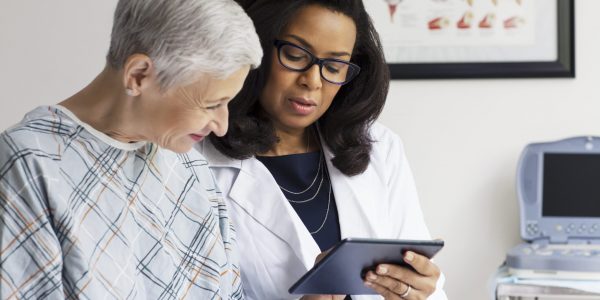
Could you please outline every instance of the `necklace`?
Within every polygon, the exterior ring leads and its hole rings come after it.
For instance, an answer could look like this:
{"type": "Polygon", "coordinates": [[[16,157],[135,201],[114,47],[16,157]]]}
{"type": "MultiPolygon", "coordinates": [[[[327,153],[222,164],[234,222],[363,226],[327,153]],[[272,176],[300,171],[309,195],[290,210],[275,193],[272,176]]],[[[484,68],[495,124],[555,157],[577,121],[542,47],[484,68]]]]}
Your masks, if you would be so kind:
{"type": "MultiPolygon", "coordinates": [[[[322,186],[326,176],[328,177],[328,175],[325,171],[324,165],[321,169],[321,179],[317,190],[313,196],[308,199],[304,200],[291,200],[284,192],[284,195],[288,201],[293,204],[301,204],[309,202],[316,198],[318,195],[322,186]]],[[[331,203],[332,185],[330,180],[326,180],[326,184],[329,183],[327,208],[326,211],[325,216],[319,227],[313,231],[308,230],[312,235],[316,234],[322,230],[325,225],[327,221],[331,203]]]]}
{"type": "MultiPolygon", "coordinates": [[[[319,195],[320,191],[323,186],[325,181],[325,186],[329,184],[328,192],[327,196],[328,196],[326,212],[324,217],[319,227],[313,231],[309,230],[312,236],[318,233],[324,228],[327,221],[331,205],[332,185],[327,171],[324,162],[323,158],[324,154],[321,153],[318,170],[320,170],[315,178],[315,179],[320,176],[320,181],[317,190],[314,195],[307,199],[303,200],[291,200],[284,190],[284,193],[284,195],[289,202],[296,205],[301,204],[307,203],[315,199],[319,195]],[[327,176],[328,180],[324,180],[327,176]]],[[[283,191],[283,187],[279,186],[283,191]]],[[[313,182],[311,186],[315,183],[313,182]]]]}
{"type": "MultiPolygon", "coordinates": [[[[317,190],[313,196],[307,199],[303,200],[292,200],[286,197],[286,200],[287,198],[289,202],[301,204],[302,203],[304,203],[312,201],[319,193],[322,186],[324,180],[324,176],[322,176],[318,187],[317,190]]],[[[279,187],[283,189],[281,186],[279,187]]]]}
{"type": "MultiPolygon", "coordinates": [[[[315,199],[319,194],[324,182],[325,182],[325,177],[328,176],[324,159],[324,154],[322,150],[321,151],[318,164],[317,171],[312,181],[307,188],[301,191],[296,192],[285,188],[278,183],[279,188],[284,192],[284,196],[290,203],[295,204],[302,204],[307,203],[315,199]],[[317,181],[319,182],[316,192],[308,198],[303,200],[291,200],[286,193],[292,195],[298,196],[306,193],[311,190],[317,181]],[[321,177],[319,181],[319,177],[321,177]]],[[[325,184],[329,183],[327,206],[325,215],[321,223],[318,228],[313,231],[309,230],[310,234],[314,235],[320,232],[324,227],[327,221],[330,209],[331,203],[332,185],[330,179],[325,184]]],[[[307,135],[307,142],[306,153],[308,153],[310,146],[310,129],[307,135]]]]}
{"type": "MultiPolygon", "coordinates": [[[[297,192],[295,192],[285,188],[282,186],[278,184],[281,190],[294,195],[300,195],[310,190],[316,182],[319,175],[320,173],[322,176],[323,169],[322,165],[323,159],[323,155],[320,155],[319,158],[318,168],[313,180],[312,181],[310,185],[305,189],[301,191],[297,192]]],[[[306,135],[307,137],[307,145],[306,152],[304,153],[308,153],[310,142],[310,135],[311,131],[309,128],[308,131],[306,135]]],[[[297,203],[300,203],[307,202],[315,198],[320,189],[323,179],[321,179],[321,181],[319,185],[319,187],[315,195],[306,201],[306,200],[297,203]]]]}
{"type": "Polygon", "coordinates": [[[296,203],[306,203],[311,201],[316,198],[320,191],[324,181],[325,177],[325,171],[326,165],[325,167],[323,156],[325,155],[321,152],[319,159],[319,163],[317,173],[313,181],[308,188],[301,192],[296,193],[292,192],[287,189],[283,187],[278,183],[278,185],[283,192],[289,202],[296,203]],[[318,187],[315,193],[311,196],[306,199],[302,200],[292,200],[284,193],[288,193],[297,196],[302,195],[310,190],[319,177],[321,177],[318,187]]]}
{"type": "Polygon", "coordinates": [[[325,216],[319,228],[314,231],[310,231],[311,235],[313,235],[321,231],[321,230],[324,226],[327,220],[331,202],[331,191],[332,193],[331,181],[329,185],[328,202],[325,216]]]}
{"type": "Polygon", "coordinates": [[[312,183],[305,189],[303,191],[297,192],[290,191],[290,190],[285,188],[278,184],[280,188],[281,189],[286,192],[292,194],[296,195],[300,195],[306,192],[311,189],[317,180],[317,177],[318,179],[320,172],[322,175],[322,163],[323,155],[320,155],[319,158],[319,162],[317,171],[313,180],[312,179],[312,183]]]}

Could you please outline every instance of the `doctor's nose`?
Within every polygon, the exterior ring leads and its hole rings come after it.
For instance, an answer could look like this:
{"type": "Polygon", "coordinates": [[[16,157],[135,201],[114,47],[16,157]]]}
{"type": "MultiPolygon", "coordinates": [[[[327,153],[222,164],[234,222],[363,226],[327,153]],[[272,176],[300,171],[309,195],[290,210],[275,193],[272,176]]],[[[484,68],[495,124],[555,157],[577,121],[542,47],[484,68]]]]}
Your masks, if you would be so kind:
{"type": "Polygon", "coordinates": [[[322,82],[321,74],[320,71],[320,67],[318,64],[314,64],[312,67],[305,71],[300,74],[299,79],[299,84],[311,90],[316,90],[321,88],[323,83],[322,82]]]}

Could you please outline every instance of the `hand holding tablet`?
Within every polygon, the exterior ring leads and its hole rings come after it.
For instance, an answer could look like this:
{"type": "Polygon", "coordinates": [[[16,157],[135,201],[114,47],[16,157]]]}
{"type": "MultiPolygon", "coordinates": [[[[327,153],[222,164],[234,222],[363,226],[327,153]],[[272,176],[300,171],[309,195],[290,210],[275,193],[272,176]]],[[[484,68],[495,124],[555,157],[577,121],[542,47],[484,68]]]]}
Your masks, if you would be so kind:
{"type": "Polygon", "coordinates": [[[321,260],[289,289],[290,294],[346,294],[351,295],[393,293],[399,295],[411,293],[417,293],[417,286],[425,290],[434,288],[440,270],[427,259],[433,257],[443,246],[444,242],[440,240],[427,241],[405,240],[359,239],[352,238],[343,240],[337,245],[321,260]],[[378,273],[376,281],[366,280],[373,283],[369,288],[365,284],[365,276],[375,274],[374,268],[381,264],[387,267],[386,274],[378,273]],[[411,277],[406,279],[416,282],[415,287],[409,287],[405,284],[397,284],[394,277],[409,272],[411,277]],[[405,269],[415,270],[404,259],[404,254],[408,251],[418,254],[412,256],[414,261],[410,263],[417,268],[419,272],[410,272],[405,269]],[[433,272],[430,278],[420,272],[433,272]],[[385,286],[395,288],[395,290],[388,290],[385,286]],[[421,281],[425,283],[420,286],[421,281]],[[431,278],[435,279],[431,283],[431,278]]]}

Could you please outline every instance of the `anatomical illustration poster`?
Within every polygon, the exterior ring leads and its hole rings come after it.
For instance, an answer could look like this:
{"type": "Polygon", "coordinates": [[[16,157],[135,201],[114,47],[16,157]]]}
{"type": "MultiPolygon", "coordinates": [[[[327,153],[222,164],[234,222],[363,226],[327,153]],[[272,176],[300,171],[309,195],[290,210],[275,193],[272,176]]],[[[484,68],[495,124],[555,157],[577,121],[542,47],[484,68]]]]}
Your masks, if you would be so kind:
{"type": "Polygon", "coordinates": [[[448,62],[490,62],[513,61],[545,61],[555,59],[557,55],[556,45],[557,39],[557,1],[547,0],[363,0],[381,38],[387,61],[394,63],[448,62]]]}

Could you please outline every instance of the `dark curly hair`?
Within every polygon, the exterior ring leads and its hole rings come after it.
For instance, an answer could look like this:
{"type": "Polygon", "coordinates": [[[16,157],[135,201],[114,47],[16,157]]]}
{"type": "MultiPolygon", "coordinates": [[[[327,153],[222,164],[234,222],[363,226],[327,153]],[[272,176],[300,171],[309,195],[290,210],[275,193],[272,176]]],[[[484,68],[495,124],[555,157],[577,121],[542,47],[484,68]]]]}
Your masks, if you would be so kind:
{"type": "Polygon", "coordinates": [[[232,158],[245,159],[257,153],[262,153],[271,149],[278,140],[271,122],[263,113],[259,101],[259,96],[266,83],[274,48],[273,42],[295,13],[307,5],[316,4],[343,14],[354,20],[357,30],[357,35],[351,61],[361,67],[361,73],[349,83],[341,87],[329,108],[319,120],[317,124],[325,142],[334,154],[333,165],[346,175],[351,176],[364,172],[368,166],[373,142],[369,134],[369,129],[383,109],[389,86],[389,70],[386,64],[378,35],[363,5],[362,0],[237,0],[246,11],[253,21],[261,41],[264,52],[261,67],[250,72],[241,91],[229,104],[230,114],[229,118],[230,126],[228,132],[224,137],[210,136],[210,140],[220,152],[232,158]]]}

